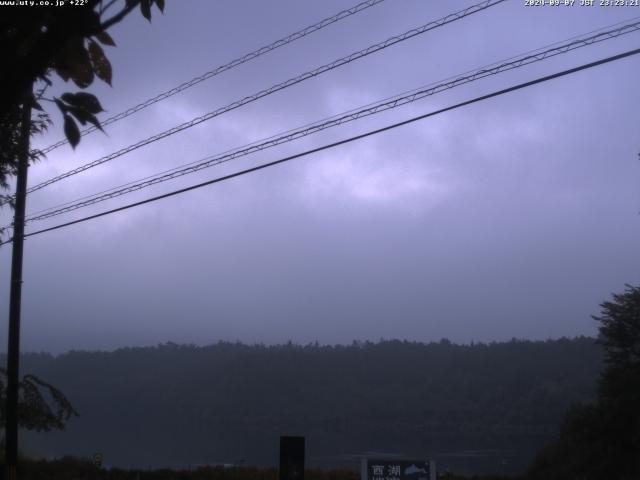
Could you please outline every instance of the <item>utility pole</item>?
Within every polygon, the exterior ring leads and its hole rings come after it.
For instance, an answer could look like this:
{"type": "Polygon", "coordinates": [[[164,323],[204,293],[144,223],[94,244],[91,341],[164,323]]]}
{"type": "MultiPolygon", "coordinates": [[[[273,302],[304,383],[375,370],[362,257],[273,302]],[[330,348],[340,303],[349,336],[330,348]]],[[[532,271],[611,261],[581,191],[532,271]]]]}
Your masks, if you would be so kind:
{"type": "Polygon", "coordinates": [[[20,132],[16,181],[16,192],[13,231],[10,296],[7,368],[7,387],[6,410],[5,441],[6,480],[17,480],[18,434],[18,406],[20,335],[21,296],[22,278],[23,252],[27,178],[30,148],[32,84],[25,93],[21,108],[20,132]]]}

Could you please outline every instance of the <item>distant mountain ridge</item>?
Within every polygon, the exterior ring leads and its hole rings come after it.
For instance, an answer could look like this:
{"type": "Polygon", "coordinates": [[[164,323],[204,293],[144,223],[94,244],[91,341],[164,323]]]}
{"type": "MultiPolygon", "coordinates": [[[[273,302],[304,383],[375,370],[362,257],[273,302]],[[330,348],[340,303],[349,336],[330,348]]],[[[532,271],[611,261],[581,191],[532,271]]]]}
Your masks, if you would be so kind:
{"type": "Polygon", "coordinates": [[[146,348],[124,348],[111,352],[70,352],[62,355],[24,354],[21,372],[36,374],[57,386],[67,395],[81,416],[71,420],[65,433],[22,434],[26,451],[47,456],[103,454],[105,464],[126,467],[185,467],[191,464],[238,463],[272,465],[277,462],[278,435],[298,434],[307,436],[308,463],[313,466],[358,467],[357,453],[371,451],[435,457],[440,463],[460,469],[513,472],[521,470],[538,448],[556,432],[563,413],[572,403],[590,400],[602,361],[601,352],[592,337],[538,341],[514,340],[500,343],[457,345],[445,340],[428,344],[404,341],[356,342],[348,346],[294,345],[265,346],[223,342],[205,347],[169,343],[146,348]]]}

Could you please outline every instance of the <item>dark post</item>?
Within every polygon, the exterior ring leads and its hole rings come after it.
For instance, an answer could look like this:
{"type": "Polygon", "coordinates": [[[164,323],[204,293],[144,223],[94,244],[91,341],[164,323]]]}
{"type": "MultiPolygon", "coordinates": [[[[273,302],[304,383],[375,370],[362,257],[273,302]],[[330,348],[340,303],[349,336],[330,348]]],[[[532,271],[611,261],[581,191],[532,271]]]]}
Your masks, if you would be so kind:
{"type": "Polygon", "coordinates": [[[20,133],[16,182],[15,212],[13,226],[12,261],[11,270],[8,346],[7,365],[7,384],[5,442],[5,456],[7,471],[7,480],[16,480],[17,476],[16,472],[18,451],[18,396],[19,374],[21,296],[25,210],[27,177],[29,157],[29,143],[31,123],[31,99],[32,91],[28,90],[22,104],[20,133]]]}
{"type": "Polygon", "coordinates": [[[280,436],[280,463],[279,480],[304,480],[305,448],[305,437],[291,436],[280,436]]]}

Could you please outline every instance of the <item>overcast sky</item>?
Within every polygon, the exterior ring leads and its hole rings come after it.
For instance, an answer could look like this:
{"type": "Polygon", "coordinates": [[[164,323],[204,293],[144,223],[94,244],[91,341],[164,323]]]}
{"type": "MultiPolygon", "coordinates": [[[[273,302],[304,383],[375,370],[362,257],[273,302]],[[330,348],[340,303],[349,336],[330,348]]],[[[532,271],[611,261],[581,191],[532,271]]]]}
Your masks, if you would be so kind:
{"type": "MultiPolygon", "coordinates": [[[[218,341],[347,343],[388,337],[430,342],[445,337],[457,342],[595,335],[598,304],[628,284],[640,284],[640,161],[640,90],[636,88],[640,58],[636,56],[443,114],[366,139],[179,196],[27,239],[25,246],[22,330],[22,350],[60,352],[72,349],[110,349],[171,341],[207,344],[218,341]]],[[[250,104],[30,195],[26,210],[32,212],[137,179],[538,48],[640,15],[640,7],[526,7],[523,0],[510,1],[414,38],[250,104]]],[[[356,3],[347,1],[192,1],[168,2],[164,16],[155,11],[151,25],[137,12],[110,31],[118,46],[107,50],[114,72],[113,88],[96,83],[92,88],[108,111],[102,119],[356,3]]],[[[294,76],[475,3],[467,0],[389,0],[170,98],[84,139],[74,153],[67,144],[30,169],[30,186],[294,76]]],[[[640,46],[640,33],[634,33],[520,69],[474,82],[408,105],[120,198],[27,227],[33,231],[335,141],[522,82],[640,46]]],[[[1,348],[6,349],[10,246],[0,247],[2,307],[1,348]]],[[[51,111],[56,126],[36,143],[45,146],[61,138],[59,113],[51,111]]],[[[55,91],[77,90],[59,81],[55,91]]],[[[10,222],[9,210],[2,210],[3,224],[10,222]]]]}

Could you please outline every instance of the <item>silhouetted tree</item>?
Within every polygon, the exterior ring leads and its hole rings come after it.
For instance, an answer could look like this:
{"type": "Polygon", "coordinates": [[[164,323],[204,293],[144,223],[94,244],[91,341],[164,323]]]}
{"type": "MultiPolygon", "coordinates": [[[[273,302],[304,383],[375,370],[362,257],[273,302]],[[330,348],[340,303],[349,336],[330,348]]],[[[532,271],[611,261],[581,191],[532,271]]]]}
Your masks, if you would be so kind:
{"type": "Polygon", "coordinates": [[[541,453],[529,472],[530,478],[559,479],[592,479],[631,480],[640,478],[640,288],[627,285],[624,294],[613,294],[613,300],[601,304],[601,315],[592,317],[600,323],[598,344],[603,345],[605,365],[598,382],[597,399],[593,404],[573,408],[566,416],[559,439],[541,453]]]}
{"type": "MultiPolygon", "coordinates": [[[[33,375],[25,375],[20,383],[19,388],[19,426],[28,430],[39,431],[63,430],[70,417],[78,414],[65,395],[52,385],[33,375]]],[[[0,369],[0,421],[4,422],[5,415],[6,381],[6,369],[0,369]]]]}
{"type": "MultiPolygon", "coordinates": [[[[71,81],[79,88],[86,89],[91,85],[96,77],[109,84],[112,80],[112,67],[101,46],[115,46],[115,42],[107,32],[110,27],[118,23],[138,6],[146,19],[151,19],[151,8],[154,4],[163,12],[165,0],[87,0],[80,5],[55,6],[55,1],[49,6],[5,6],[1,8],[0,19],[0,187],[7,187],[7,178],[15,174],[16,170],[21,105],[29,105],[39,112],[31,128],[32,134],[43,131],[51,121],[42,106],[44,99],[56,105],[63,117],[65,136],[74,148],[80,141],[78,122],[82,125],[89,123],[101,129],[96,115],[104,110],[95,96],[87,92],[64,93],[58,97],[46,98],[45,93],[54,73],[66,82],[71,81]],[[41,87],[34,91],[36,83],[41,87]]],[[[33,151],[30,157],[31,163],[41,156],[41,152],[33,151]]]]}
{"type": "MultiPolygon", "coordinates": [[[[331,346],[286,344],[275,346],[222,343],[204,347],[168,343],[154,347],[120,349],[113,352],[70,352],[62,355],[26,354],[23,358],[23,367],[60,387],[82,410],[82,416],[64,438],[37,437],[33,447],[59,454],[73,452],[83,442],[99,442],[115,464],[206,463],[210,461],[231,461],[240,457],[259,464],[271,463],[273,439],[289,432],[309,435],[324,466],[331,464],[330,456],[352,451],[404,451],[407,455],[480,449],[518,452],[509,461],[509,471],[524,468],[531,455],[556,434],[562,415],[573,401],[588,401],[595,396],[595,378],[602,365],[602,354],[591,337],[530,342],[517,340],[502,343],[461,345],[450,342],[418,343],[394,340],[331,346]]],[[[482,469],[494,468],[496,458],[487,458],[482,469]]]]}
{"type": "MultiPolygon", "coordinates": [[[[29,149],[29,137],[45,130],[51,122],[41,103],[46,100],[55,105],[62,115],[65,135],[73,148],[79,143],[81,135],[78,125],[91,124],[101,129],[97,116],[103,109],[98,99],[92,94],[83,91],[62,93],[59,97],[46,98],[45,92],[52,83],[51,77],[55,74],[66,82],[71,81],[79,88],[87,89],[96,77],[110,85],[112,80],[112,68],[102,46],[116,46],[107,30],[122,20],[138,6],[147,20],[151,19],[151,9],[154,4],[163,12],[165,0],[83,0],[58,6],[53,1],[46,5],[19,4],[0,6],[0,188],[8,188],[7,178],[17,173],[22,152],[28,152],[28,164],[42,157],[42,152],[29,149]],[[39,112],[34,117],[32,110],[39,112]]],[[[63,394],[51,385],[32,375],[26,375],[19,386],[19,424],[27,429],[44,430],[63,427],[66,419],[75,412],[63,394]],[[55,412],[42,394],[45,390],[54,406],[55,412]]],[[[7,393],[2,380],[2,398],[0,410],[4,419],[7,393]]],[[[11,197],[3,197],[0,204],[11,203],[11,197]]]]}

